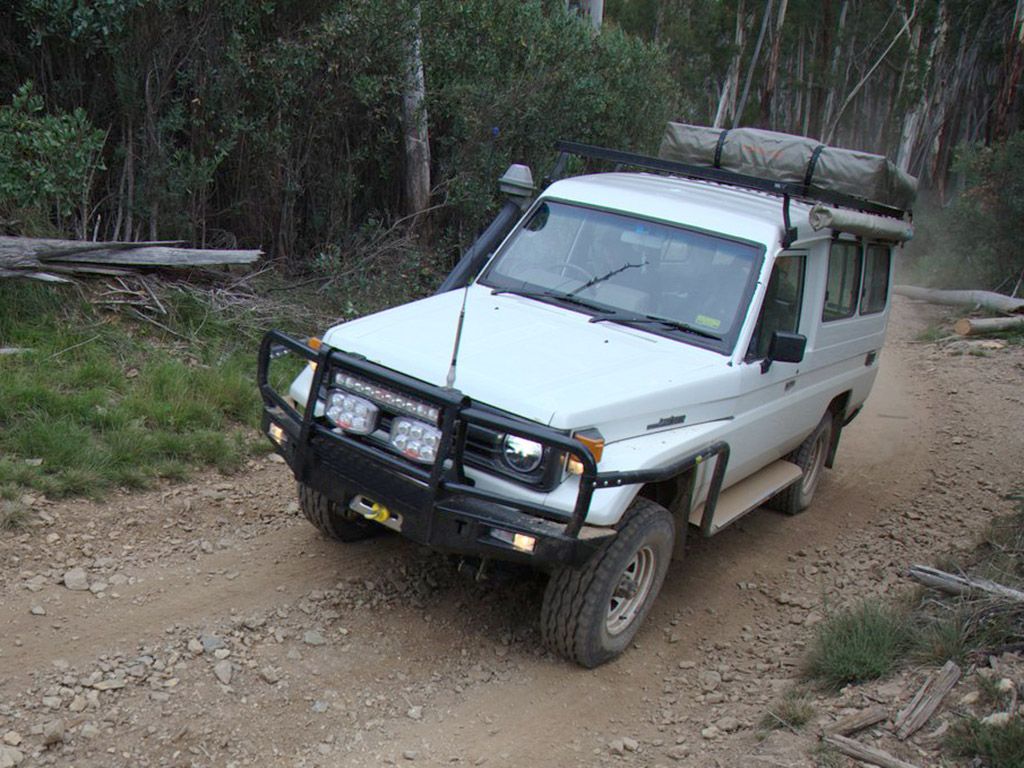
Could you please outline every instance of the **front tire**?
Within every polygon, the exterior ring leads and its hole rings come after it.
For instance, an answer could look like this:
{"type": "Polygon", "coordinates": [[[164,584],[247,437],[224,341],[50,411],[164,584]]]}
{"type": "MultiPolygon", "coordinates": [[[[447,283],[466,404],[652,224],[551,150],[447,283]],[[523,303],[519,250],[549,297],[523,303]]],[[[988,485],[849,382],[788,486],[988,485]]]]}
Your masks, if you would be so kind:
{"type": "Polygon", "coordinates": [[[791,516],[804,511],[809,507],[824,472],[825,465],[831,445],[835,422],[835,415],[830,411],[825,414],[813,432],[787,459],[796,464],[803,470],[802,478],[785,489],[770,500],[767,506],[791,516]]]}
{"type": "Polygon", "coordinates": [[[562,568],[553,573],[546,588],[541,611],[541,626],[544,642],[552,651],[587,668],[593,668],[618,656],[629,646],[650,610],[663,584],[673,552],[675,533],[674,518],[665,508],[646,498],[638,497],[626,512],[618,534],[605,544],[580,569],[562,568]]]}
{"type": "Polygon", "coordinates": [[[379,532],[378,527],[373,523],[364,519],[343,505],[331,500],[319,492],[302,483],[298,483],[298,495],[300,507],[307,519],[322,533],[331,539],[343,542],[353,542],[368,538],[379,532]]]}

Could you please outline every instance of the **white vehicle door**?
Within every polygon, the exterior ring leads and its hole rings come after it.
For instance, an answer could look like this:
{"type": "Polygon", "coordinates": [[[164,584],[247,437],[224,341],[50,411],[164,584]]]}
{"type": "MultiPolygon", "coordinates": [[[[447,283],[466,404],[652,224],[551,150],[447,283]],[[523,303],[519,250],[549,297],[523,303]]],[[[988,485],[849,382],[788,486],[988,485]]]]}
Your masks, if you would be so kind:
{"type": "Polygon", "coordinates": [[[730,442],[731,451],[726,483],[732,484],[791,451],[820,419],[801,392],[801,372],[805,363],[765,363],[773,332],[780,331],[807,334],[808,313],[804,307],[806,296],[807,251],[788,251],[777,257],[765,292],[756,327],[741,369],[741,395],[737,404],[735,436],[730,442]]]}

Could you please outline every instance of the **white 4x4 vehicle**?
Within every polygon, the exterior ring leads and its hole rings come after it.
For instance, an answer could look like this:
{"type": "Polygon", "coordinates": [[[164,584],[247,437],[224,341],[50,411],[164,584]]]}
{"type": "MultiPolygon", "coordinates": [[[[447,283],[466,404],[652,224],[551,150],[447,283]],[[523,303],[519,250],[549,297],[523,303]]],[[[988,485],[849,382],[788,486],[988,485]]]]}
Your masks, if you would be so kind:
{"type": "MultiPolygon", "coordinates": [[[[875,377],[887,322],[892,246],[911,235],[904,218],[913,183],[879,158],[809,145],[798,181],[777,158],[804,152],[806,140],[754,131],[725,133],[672,125],[659,159],[563,143],[563,160],[569,152],[662,173],[609,172],[558,180],[522,207],[508,206],[436,295],[333,327],[313,346],[272,330],[265,338],[259,363],[265,430],[294,472],[305,516],[326,535],[349,542],[384,526],[442,552],[532,564],[551,573],[542,607],[542,634],[550,649],[589,668],[611,659],[628,646],[662,586],[673,553],[680,553],[689,526],[708,537],[763,503],[790,515],[805,509],[835,456],[841,431],[862,407],[875,377]],[[270,362],[289,351],[310,361],[284,395],[268,384],[270,362]],[[684,164],[670,145],[672,135],[698,140],[697,161],[713,150],[715,162],[684,164]],[[873,199],[848,194],[850,179],[873,187],[873,199]],[[771,140],[785,145],[781,152],[755,152],[771,140]],[[816,162],[838,178],[813,176],[816,162]]],[[[532,186],[527,169],[515,165],[505,179],[532,186]]]]}

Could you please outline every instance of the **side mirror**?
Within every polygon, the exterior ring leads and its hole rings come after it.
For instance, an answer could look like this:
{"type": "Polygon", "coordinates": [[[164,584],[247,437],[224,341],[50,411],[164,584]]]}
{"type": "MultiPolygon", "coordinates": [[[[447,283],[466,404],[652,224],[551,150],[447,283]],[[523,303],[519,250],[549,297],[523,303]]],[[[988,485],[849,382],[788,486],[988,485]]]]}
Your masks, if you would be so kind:
{"type": "Polygon", "coordinates": [[[762,362],[761,367],[762,373],[767,372],[772,362],[799,363],[803,361],[807,338],[800,334],[777,330],[772,334],[767,356],[762,362]]]}

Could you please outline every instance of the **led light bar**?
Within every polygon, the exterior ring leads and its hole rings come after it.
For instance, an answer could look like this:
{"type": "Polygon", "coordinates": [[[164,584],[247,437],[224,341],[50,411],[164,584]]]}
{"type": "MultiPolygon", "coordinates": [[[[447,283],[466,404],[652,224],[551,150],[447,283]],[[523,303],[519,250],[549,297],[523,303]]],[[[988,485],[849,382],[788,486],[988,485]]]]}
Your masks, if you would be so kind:
{"type": "Polygon", "coordinates": [[[419,401],[361,378],[345,373],[336,373],[334,377],[335,385],[355,394],[360,395],[397,411],[426,420],[436,425],[440,417],[440,409],[436,407],[419,401]]]}

